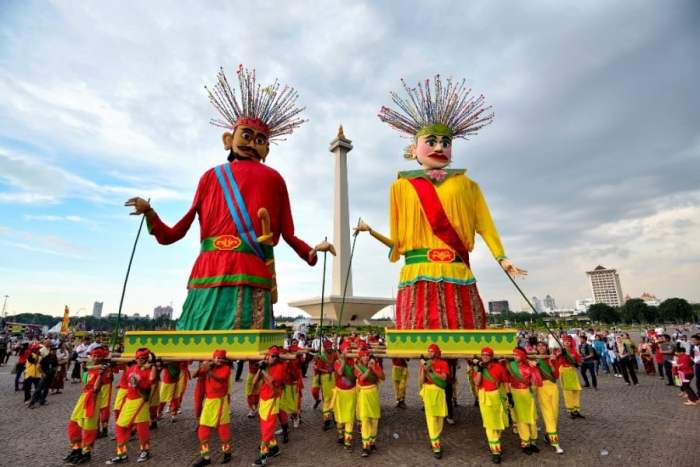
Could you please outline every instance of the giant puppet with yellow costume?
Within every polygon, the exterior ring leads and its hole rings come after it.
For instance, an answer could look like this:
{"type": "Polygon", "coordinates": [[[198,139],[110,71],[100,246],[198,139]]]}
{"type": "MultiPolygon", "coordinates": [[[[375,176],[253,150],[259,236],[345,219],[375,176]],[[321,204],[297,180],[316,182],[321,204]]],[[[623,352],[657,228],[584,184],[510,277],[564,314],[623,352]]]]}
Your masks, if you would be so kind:
{"type": "Polygon", "coordinates": [[[270,142],[290,134],[305,121],[299,115],[305,109],[296,107],[297,92],[289,86],[281,87],[278,81],[264,87],[257,83],[255,73],[240,66],[237,72],[239,87],[238,94],[231,88],[223,70],[219,71],[217,84],[208,90],[210,101],[223,118],[210,123],[228,129],[223,135],[224,148],[229,151],[228,162],[208,170],[200,179],[191,207],[180,221],[171,227],[165,224],[147,201],[141,198],[131,198],[125,204],[134,208],[133,215],[145,214],[149,232],[162,244],[170,244],[184,237],[197,215],[200,225],[201,249],[188,282],[188,294],[176,328],[180,330],[268,329],[273,327],[272,304],[276,302],[276,286],[274,268],[273,248],[282,237],[302,259],[312,266],[317,262],[317,251],[334,251],[329,243],[323,242],[312,248],[296,236],[286,184],[279,172],[264,164],[270,149],[270,142]]]}
{"type": "Polygon", "coordinates": [[[465,139],[492,122],[493,115],[483,96],[473,97],[463,81],[456,83],[448,78],[444,84],[438,74],[431,85],[429,79],[412,89],[402,80],[406,98],[390,93],[399,110],[382,107],[379,113],[380,119],[412,140],[404,156],[417,162],[419,166],[416,170],[400,171],[390,190],[390,238],[384,237],[362,221],[356,230],[366,231],[390,248],[389,259],[394,263],[404,256],[405,264],[401,270],[396,307],[396,329],[481,329],[486,327],[486,315],[469,262],[469,254],[475,244],[475,233],[479,233],[502,268],[512,276],[525,275],[526,271],[519,269],[508,260],[485,199],[478,184],[468,177],[465,169],[448,168],[452,161],[452,144],[455,139],[465,139]]]}

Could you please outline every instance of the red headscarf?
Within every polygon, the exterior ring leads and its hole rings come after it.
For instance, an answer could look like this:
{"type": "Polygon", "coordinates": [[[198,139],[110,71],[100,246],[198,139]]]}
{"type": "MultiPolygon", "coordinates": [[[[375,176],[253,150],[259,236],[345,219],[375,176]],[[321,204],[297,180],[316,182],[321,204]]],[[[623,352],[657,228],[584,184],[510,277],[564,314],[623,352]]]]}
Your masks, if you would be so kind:
{"type": "Polygon", "coordinates": [[[481,354],[487,354],[493,357],[494,356],[494,352],[492,348],[488,347],[485,347],[481,349],[481,354]]]}
{"type": "Polygon", "coordinates": [[[226,350],[222,349],[218,349],[213,352],[212,358],[226,358],[227,353],[226,350]]]}
{"type": "Polygon", "coordinates": [[[234,126],[234,130],[239,126],[246,126],[252,128],[269,136],[270,131],[268,126],[261,120],[256,118],[241,116],[236,121],[234,126]]]}
{"type": "Polygon", "coordinates": [[[331,349],[333,345],[331,341],[328,339],[324,339],[323,342],[323,348],[327,350],[331,349]]]}
{"type": "Polygon", "coordinates": [[[340,351],[343,352],[351,347],[351,343],[349,340],[345,340],[340,346],[340,351]]]}
{"type": "Polygon", "coordinates": [[[440,357],[441,355],[441,351],[440,347],[436,344],[432,343],[434,344],[430,344],[428,348],[428,351],[432,351],[434,353],[435,357],[440,357]]]}
{"type": "Polygon", "coordinates": [[[514,347],[513,353],[517,360],[518,359],[526,359],[527,357],[527,352],[523,349],[520,347],[516,347],[515,349],[514,347]]]}
{"type": "Polygon", "coordinates": [[[139,348],[135,353],[135,358],[141,358],[148,359],[150,355],[150,352],[148,348],[139,348]]]}
{"type": "Polygon", "coordinates": [[[104,347],[100,346],[93,349],[90,353],[90,355],[96,359],[101,360],[107,358],[109,354],[109,351],[104,347]]]}
{"type": "Polygon", "coordinates": [[[364,348],[363,348],[358,352],[358,356],[361,357],[369,356],[370,355],[370,351],[368,349],[364,348]]]}
{"type": "Polygon", "coordinates": [[[280,349],[278,346],[274,345],[268,348],[267,354],[271,356],[279,356],[280,354],[280,349]]]}

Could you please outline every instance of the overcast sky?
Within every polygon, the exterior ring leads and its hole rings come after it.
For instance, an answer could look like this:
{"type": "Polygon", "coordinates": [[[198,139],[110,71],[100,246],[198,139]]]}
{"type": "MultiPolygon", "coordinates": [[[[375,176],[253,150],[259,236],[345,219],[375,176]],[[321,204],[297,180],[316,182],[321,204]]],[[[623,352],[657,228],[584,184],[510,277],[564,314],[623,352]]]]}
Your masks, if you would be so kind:
{"type": "MultiPolygon", "coordinates": [[[[484,93],[496,112],[495,122],[469,141],[456,141],[453,168],[465,168],[483,189],[510,259],[531,273],[522,283],[528,296],[551,294],[562,307],[591,295],[585,271],[601,265],[619,270],[623,292],[638,297],[644,290],[663,298],[679,296],[698,302],[700,254],[700,63],[699,2],[490,2],[165,2],[52,2],[4,1],[0,5],[0,297],[8,294],[8,313],[33,312],[60,314],[65,304],[81,315],[89,313],[95,300],[105,301],[104,313],[116,312],[123,278],[138,222],[121,204],[131,195],[149,196],[163,219],[172,224],[188,209],[200,174],[225,160],[218,129],[207,124],[215,115],[202,86],[213,84],[220,65],[232,75],[239,62],[254,68],[264,83],[277,77],[297,88],[309,123],[271,150],[268,161],[288,182],[298,236],[313,244],[332,234],[333,159],[327,148],[341,122],[355,147],[349,157],[351,224],[360,216],[380,231],[388,232],[388,189],[398,171],[416,167],[401,157],[406,141],[375,117],[380,106],[390,103],[388,92],[399,88],[402,77],[413,83],[437,73],[467,80],[477,93],[484,93]]],[[[165,248],[145,234],[138,247],[125,302],[126,313],[150,313],[154,306],[171,303],[179,315],[190,269],[200,247],[197,224],[181,242],[165,248]]],[[[384,247],[364,235],[357,242],[353,284],[357,295],[393,296],[399,267],[388,263],[384,247]]],[[[321,268],[305,266],[285,244],[276,251],[280,294],[279,312],[288,312],[286,301],[321,294],[321,268]]],[[[484,300],[508,299],[516,310],[522,302],[479,240],[472,261],[484,300]]]]}

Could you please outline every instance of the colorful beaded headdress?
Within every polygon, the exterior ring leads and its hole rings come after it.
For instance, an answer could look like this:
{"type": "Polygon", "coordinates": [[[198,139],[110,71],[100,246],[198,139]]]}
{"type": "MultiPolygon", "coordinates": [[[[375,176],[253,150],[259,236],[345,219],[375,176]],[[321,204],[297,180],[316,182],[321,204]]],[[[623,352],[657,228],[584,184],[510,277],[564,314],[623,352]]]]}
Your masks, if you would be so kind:
{"type": "Polygon", "coordinates": [[[250,71],[240,65],[236,73],[238,77],[240,98],[236,97],[235,91],[231,88],[222,67],[217,76],[217,81],[212,90],[205,86],[210,100],[223,119],[211,119],[210,124],[231,130],[240,125],[250,126],[266,134],[270,140],[289,134],[306,121],[298,116],[305,108],[295,107],[298,94],[294,89],[286,85],[282,89],[278,79],[268,86],[263,87],[256,82],[255,70],[250,71]]]}
{"type": "Polygon", "coordinates": [[[414,137],[427,134],[446,135],[455,138],[467,139],[466,136],[474,135],[482,128],[492,122],[494,115],[491,111],[491,106],[486,106],[484,95],[476,97],[470,95],[471,89],[467,87],[464,79],[456,85],[449,77],[444,86],[439,74],[434,77],[432,94],[429,78],[415,88],[409,87],[403,79],[401,81],[406,94],[406,98],[400,96],[395,92],[390,93],[393,102],[400,108],[395,110],[382,106],[378,115],[379,119],[407,136],[414,137]]]}

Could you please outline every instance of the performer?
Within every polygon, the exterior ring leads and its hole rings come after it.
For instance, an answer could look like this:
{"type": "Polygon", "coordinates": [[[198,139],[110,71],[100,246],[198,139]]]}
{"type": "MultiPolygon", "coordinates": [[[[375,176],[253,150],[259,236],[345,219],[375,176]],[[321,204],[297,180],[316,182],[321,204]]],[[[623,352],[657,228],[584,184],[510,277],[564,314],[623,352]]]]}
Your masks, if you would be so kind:
{"type": "Polygon", "coordinates": [[[116,371],[121,373],[120,380],[119,378],[118,388],[114,403],[113,410],[115,422],[119,417],[120,412],[126,400],[126,395],[128,391],[128,379],[126,375],[128,368],[135,362],[130,362],[126,364],[121,364],[116,367],[116,371]]]}
{"type": "Polygon", "coordinates": [[[97,347],[90,352],[90,365],[86,374],[87,380],[82,389],[81,394],[72,412],[68,423],[67,430],[71,451],[63,460],[71,465],[76,465],[90,462],[92,448],[97,436],[100,411],[97,403],[103,380],[102,376],[108,367],[102,362],[108,357],[109,353],[105,347],[97,347]]]}
{"type": "Polygon", "coordinates": [[[176,394],[176,389],[180,376],[181,371],[179,362],[167,362],[164,366],[160,373],[159,398],[158,418],[161,418],[163,414],[165,406],[168,405],[171,419],[174,422],[178,410],[176,394]]]}
{"type": "Polygon", "coordinates": [[[362,448],[362,457],[368,457],[371,451],[376,450],[376,439],[378,432],[379,419],[381,418],[381,406],[378,385],[383,382],[385,378],[383,370],[377,361],[367,349],[363,349],[358,352],[359,359],[355,363],[354,370],[357,381],[358,388],[357,403],[357,417],[361,424],[362,448]]]}
{"type": "Polygon", "coordinates": [[[564,398],[565,406],[569,414],[572,419],[581,418],[585,418],[580,412],[580,403],[581,385],[578,376],[577,368],[580,364],[582,359],[580,355],[576,350],[576,346],[574,341],[568,334],[562,337],[562,342],[565,347],[564,349],[554,348],[554,354],[557,358],[556,362],[560,376],[559,376],[564,398]]]}
{"type": "Polygon", "coordinates": [[[396,407],[404,409],[407,407],[405,403],[405,397],[408,378],[408,373],[407,360],[400,358],[392,358],[392,378],[396,400],[396,407]]]}
{"type": "MultiPolygon", "coordinates": [[[[302,394],[303,383],[301,375],[301,365],[300,356],[296,354],[299,350],[297,339],[292,339],[288,352],[291,358],[285,361],[286,366],[285,383],[280,403],[280,412],[284,412],[292,421],[294,428],[298,428],[300,423],[301,398],[302,394]]],[[[283,434],[283,443],[288,443],[288,432],[283,434]]]]}
{"type": "Polygon", "coordinates": [[[117,438],[116,456],[107,461],[108,465],[124,463],[128,461],[127,450],[127,444],[131,435],[132,427],[136,426],[140,447],[140,452],[137,462],[143,462],[150,459],[149,406],[149,399],[158,370],[155,364],[155,355],[146,348],[139,348],[135,355],[136,363],[131,366],[124,375],[129,383],[125,403],[121,410],[115,426],[117,438]]]}
{"type": "Polygon", "coordinates": [[[196,420],[199,422],[202,412],[206,389],[206,382],[207,374],[205,371],[201,371],[203,362],[200,362],[198,367],[190,376],[196,380],[193,398],[194,408],[196,420]]]}
{"type": "Polygon", "coordinates": [[[182,413],[182,402],[190,377],[189,369],[190,363],[189,361],[179,362],[179,369],[180,371],[178,380],[175,389],[174,400],[175,404],[175,408],[171,415],[171,422],[175,422],[175,415],[182,413]]]}
{"type": "Polygon", "coordinates": [[[335,388],[335,378],[333,372],[337,358],[337,354],[333,347],[332,343],[329,339],[324,338],[322,344],[322,348],[314,360],[314,376],[312,386],[312,395],[315,400],[314,409],[322,402],[322,408],[323,430],[326,431],[331,428],[333,413],[333,396],[335,388]]]}
{"type": "Polygon", "coordinates": [[[259,390],[260,392],[259,384],[254,384],[255,377],[259,369],[258,365],[259,361],[253,360],[248,360],[248,372],[245,385],[245,393],[249,411],[247,417],[250,418],[254,418],[257,416],[259,401],[259,390]]]}
{"type": "MultiPolygon", "coordinates": [[[[156,368],[155,379],[152,383],[149,400],[149,419],[150,421],[149,430],[154,430],[158,428],[158,420],[160,416],[161,409],[160,392],[162,368],[162,361],[157,360],[155,364],[156,368]]],[[[173,417],[172,421],[174,421],[173,417]]]]}
{"type": "Polygon", "coordinates": [[[501,464],[502,452],[500,439],[502,431],[508,426],[507,413],[499,389],[509,381],[508,374],[501,364],[493,360],[494,352],[490,347],[484,347],[481,351],[481,356],[480,360],[472,362],[472,377],[478,389],[479,407],[493,463],[501,464]]]}
{"type": "MultiPolygon", "coordinates": [[[[253,465],[265,465],[268,458],[278,456],[280,451],[275,435],[276,424],[280,413],[280,400],[284,383],[286,367],[285,363],[280,360],[280,348],[272,345],[268,350],[265,360],[258,365],[258,371],[253,381],[253,387],[261,382],[260,394],[259,419],[261,434],[261,440],[258,457],[253,465]]],[[[286,421],[282,421],[283,425],[286,425],[286,421]]]]}
{"type": "Polygon", "coordinates": [[[336,424],[338,436],[338,444],[343,444],[346,450],[352,450],[352,444],[356,410],[357,398],[356,377],[353,369],[355,364],[354,359],[348,356],[351,346],[350,340],[345,340],[340,347],[341,356],[334,362],[335,384],[333,400],[334,417],[336,424]]]}
{"type": "Polygon", "coordinates": [[[170,244],[181,239],[187,232],[197,214],[200,222],[201,251],[193,267],[188,284],[188,294],[177,326],[178,330],[234,329],[273,329],[272,305],[276,300],[273,249],[281,236],[309,266],[317,263],[317,251],[331,251],[330,243],[324,242],[312,248],[296,236],[285,181],[278,172],[264,164],[270,148],[270,141],[291,133],[305,121],[298,117],[304,109],[295,107],[297,92],[288,86],[281,89],[277,81],[264,88],[256,83],[255,73],[241,67],[237,70],[240,98],[231,89],[223,71],[219,71],[217,84],[209,92],[209,99],[223,118],[211,123],[231,130],[223,135],[224,148],[229,151],[228,162],[207,171],[201,178],[191,208],[174,227],[167,226],[147,201],[141,198],[132,198],[124,204],[134,208],[133,214],[145,214],[149,231],[160,244],[170,244]]]}
{"type": "Polygon", "coordinates": [[[494,257],[511,276],[525,275],[526,271],[518,269],[507,259],[484,197],[478,184],[466,176],[464,169],[446,169],[452,161],[452,140],[473,135],[492,121],[493,115],[485,105],[484,97],[473,98],[463,82],[455,84],[448,78],[446,85],[436,75],[432,92],[429,80],[413,89],[402,83],[408,99],[391,92],[393,102],[399,107],[398,112],[383,106],[379,113],[379,119],[413,140],[404,157],[417,160],[420,169],[399,172],[398,178],[390,188],[390,239],[384,236],[362,221],[356,230],[368,232],[390,248],[389,260],[396,263],[403,254],[406,263],[401,270],[396,305],[396,329],[448,328],[453,329],[486,328],[486,317],[469,261],[469,252],[473,249],[475,233],[480,233],[494,257]]]}
{"type": "Polygon", "coordinates": [[[97,406],[100,412],[99,419],[100,428],[97,437],[102,438],[108,436],[108,430],[110,415],[110,406],[112,399],[112,393],[113,375],[112,366],[110,365],[106,367],[101,376],[102,381],[97,398],[97,406]]]}
{"type": "MultiPolygon", "coordinates": [[[[559,397],[559,390],[557,384],[557,379],[560,378],[555,356],[550,356],[548,359],[544,358],[538,358],[537,363],[537,368],[542,379],[542,385],[536,388],[537,395],[546,433],[546,439],[551,447],[552,446],[557,454],[563,454],[563,450],[560,446],[558,431],[559,397]]],[[[540,355],[550,355],[548,345],[544,342],[538,342],[537,347],[537,353],[540,355]]]]}
{"type": "Polygon", "coordinates": [[[192,467],[201,467],[212,464],[209,448],[209,439],[212,429],[217,429],[223,455],[222,464],[230,462],[231,458],[230,402],[230,391],[231,365],[226,359],[226,350],[219,349],[214,352],[212,362],[202,362],[196,376],[205,375],[205,397],[202,411],[199,421],[198,436],[200,443],[200,458],[192,467]]]}
{"type": "Polygon", "coordinates": [[[427,427],[433,454],[436,459],[440,459],[442,455],[442,449],[440,441],[440,437],[443,427],[444,419],[447,415],[447,404],[445,391],[450,377],[448,362],[441,358],[441,349],[435,344],[431,344],[428,348],[428,361],[422,359],[419,368],[419,381],[421,386],[420,395],[423,401],[427,427]]]}
{"type": "Polygon", "coordinates": [[[517,346],[513,352],[515,359],[505,364],[509,375],[509,387],[514,413],[514,419],[520,439],[520,446],[524,453],[528,455],[539,452],[539,448],[536,446],[537,434],[535,399],[532,391],[542,386],[542,379],[539,372],[536,368],[536,363],[528,361],[526,349],[517,346]]]}

